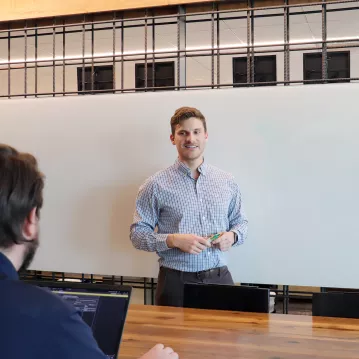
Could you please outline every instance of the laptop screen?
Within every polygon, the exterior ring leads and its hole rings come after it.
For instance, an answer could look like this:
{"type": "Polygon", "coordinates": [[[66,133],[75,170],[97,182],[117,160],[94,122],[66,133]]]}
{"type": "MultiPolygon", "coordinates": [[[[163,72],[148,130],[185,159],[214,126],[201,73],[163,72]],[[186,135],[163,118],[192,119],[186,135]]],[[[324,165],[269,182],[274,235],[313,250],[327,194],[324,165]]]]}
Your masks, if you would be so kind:
{"type": "Polygon", "coordinates": [[[78,310],[84,321],[92,330],[94,337],[100,348],[109,359],[117,358],[122,335],[127,313],[131,292],[131,288],[123,286],[111,286],[99,284],[66,283],[46,282],[36,282],[36,285],[43,287],[62,297],[62,299],[72,305],[78,310]]]}

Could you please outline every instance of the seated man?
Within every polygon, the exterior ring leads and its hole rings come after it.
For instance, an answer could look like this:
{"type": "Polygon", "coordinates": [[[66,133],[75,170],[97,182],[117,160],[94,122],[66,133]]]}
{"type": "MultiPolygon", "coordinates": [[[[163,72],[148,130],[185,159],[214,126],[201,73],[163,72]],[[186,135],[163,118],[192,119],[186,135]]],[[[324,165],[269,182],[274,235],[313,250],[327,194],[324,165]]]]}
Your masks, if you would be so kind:
{"type": "MultiPolygon", "coordinates": [[[[0,144],[0,304],[0,358],[17,359],[23,358],[34,359],[50,358],[55,359],[79,358],[94,359],[105,359],[106,357],[99,348],[93,336],[90,328],[85,324],[75,308],[62,301],[60,297],[36,287],[20,281],[17,272],[26,269],[32,261],[39,243],[38,239],[40,210],[43,202],[42,195],[44,184],[43,176],[38,169],[36,159],[28,154],[20,153],[13,148],[0,144]]],[[[170,348],[165,348],[162,344],[158,344],[145,354],[141,359],[177,359],[179,355],[170,348]]]]}

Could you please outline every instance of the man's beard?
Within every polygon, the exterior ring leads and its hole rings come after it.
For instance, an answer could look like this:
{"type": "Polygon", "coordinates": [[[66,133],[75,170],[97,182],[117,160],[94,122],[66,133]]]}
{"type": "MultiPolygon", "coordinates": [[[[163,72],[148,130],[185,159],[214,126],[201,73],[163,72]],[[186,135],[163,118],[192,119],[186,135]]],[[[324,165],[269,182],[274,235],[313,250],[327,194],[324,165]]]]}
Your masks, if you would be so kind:
{"type": "Polygon", "coordinates": [[[39,245],[39,242],[38,237],[37,237],[32,240],[27,242],[26,245],[27,246],[24,257],[23,262],[19,270],[20,273],[26,271],[27,269],[30,265],[31,264],[36,252],[39,245]]]}

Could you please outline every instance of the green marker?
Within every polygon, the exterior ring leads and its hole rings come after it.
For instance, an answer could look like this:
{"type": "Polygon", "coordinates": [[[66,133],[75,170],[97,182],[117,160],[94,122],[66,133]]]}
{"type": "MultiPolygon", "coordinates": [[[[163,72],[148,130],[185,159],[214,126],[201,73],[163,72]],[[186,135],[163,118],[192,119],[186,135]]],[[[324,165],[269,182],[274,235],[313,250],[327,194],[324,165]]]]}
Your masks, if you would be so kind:
{"type": "Polygon", "coordinates": [[[217,239],[221,236],[221,233],[218,233],[209,238],[209,241],[212,242],[217,239]]]}

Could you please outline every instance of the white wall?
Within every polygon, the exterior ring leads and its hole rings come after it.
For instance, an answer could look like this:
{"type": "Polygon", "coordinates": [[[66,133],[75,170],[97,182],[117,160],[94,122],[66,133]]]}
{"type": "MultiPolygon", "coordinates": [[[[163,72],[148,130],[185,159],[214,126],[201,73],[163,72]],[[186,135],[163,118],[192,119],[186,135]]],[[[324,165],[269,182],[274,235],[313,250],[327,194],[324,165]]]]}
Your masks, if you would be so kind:
{"type": "MultiPolygon", "coordinates": [[[[305,15],[301,14],[290,17],[290,38],[292,42],[304,40],[321,40],[321,14],[313,14],[305,15]]],[[[359,37],[359,29],[357,25],[358,11],[328,13],[328,38],[359,37]]],[[[284,42],[283,17],[255,18],[255,30],[254,39],[256,44],[272,42],[284,42]]],[[[247,23],[245,19],[235,20],[226,20],[225,17],[232,16],[236,13],[223,15],[220,25],[220,46],[229,46],[235,44],[245,45],[247,41],[247,23]]],[[[198,57],[187,59],[187,85],[196,85],[207,84],[211,83],[211,57],[198,57]]],[[[211,47],[211,22],[187,24],[187,48],[211,47]]],[[[164,25],[156,27],[156,51],[177,47],[177,25],[164,25]]],[[[124,52],[141,52],[145,51],[144,42],[144,27],[125,29],[124,52]]],[[[112,53],[113,47],[112,30],[97,31],[95,35],[94,51],[95,55],[103,53],[112,53]]],[[[290,74],[291,80],[303,80],[303,53],[307,51],[293,51],[290,55],[290,74]]],[[[82,56],[82,33],[66,35],[66,57],[82,56]]],[[[220,82],[224,84],[232,83],[232,55],[222,55],[220,61],[220,82]]],[[[38,69],[38,92],[52,91],[52,68],[38,69]]],[[[38,58],[52,58],[53,54],[52,36],[39,37],[38,50],[38,58]]],[[[24,70],[12,70],[11,75],[11,94],[19,94],[24,92],[24,70]]],[[[79,65],[72,65],[69,60],[65,73],[66,91],[77,91],[77,80],[76,69],[79,65]]],[[[125,62],[124,67],[124,88],[135,88],[135,62],[125,62]]],[[[24,39],[13,39],[11,45],[11,60],[24,59],[24,39]]],[[[359,49],[351,48],[351,77],[359,77],[359,49]]],[[[284,57],[283,52],[277,52],[277,81],[284,81],[284,57]]],[[[7,71],[0,71],[0,94],[7,94],[8,76],[7,71]]],[[[62,91],[63,85],[63,72],[62,67],[56,67],[56,91],[62,91]]],[[[7,40],[0,40],[0,62],[8,61],[7,40]]],[[[28,70],[28,85],[27,92],[35,92],[35,70],[28,70]]],[[[61,59],[63,50],[62,43],[62,35],[57,35],[55,56],[61,59]]],[[[28,58],[35,58],[34,38],[28,38],[28,58]]],[[[85,39],[85,55],[91,55],[91,33],[87,32],[85,39]]],[[[121,86],[121,65],[117,62],[116,69],[116,88],[121,86]]],[[[116,30],[116,52],[120,53],[121,47],[120,30],[116,30]]],[[[148,49],[152,50],[152,28],[148,27],[148,49]]],[[[301,7],[290,11],[297,12],[318,9],[321,7],[301,7]]],[[[277,13],[281,10],[262,10],[254,13],[261,14],[277,13]]],[[[193,18],[210,19],[210,16],[197,16],[193,18]]],[[[339,7],[339,5],[330,5],[328,9],[339,7]]],[[[71,29],[81,29],[81,26],[75,26],[71,29]]],[[[341,6],[355,6],[355,4],[340,5],[341,6]]],[[[293,45],[293,49],[301,47],[293,45]]],[[[215,75],[217,70],[215,59],[215,75]]],[[[237,13],[242,16],[246,13],[237,13]]]]}

